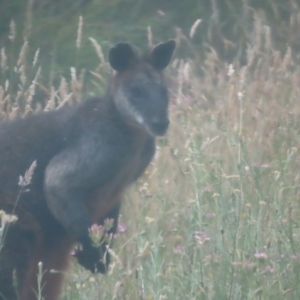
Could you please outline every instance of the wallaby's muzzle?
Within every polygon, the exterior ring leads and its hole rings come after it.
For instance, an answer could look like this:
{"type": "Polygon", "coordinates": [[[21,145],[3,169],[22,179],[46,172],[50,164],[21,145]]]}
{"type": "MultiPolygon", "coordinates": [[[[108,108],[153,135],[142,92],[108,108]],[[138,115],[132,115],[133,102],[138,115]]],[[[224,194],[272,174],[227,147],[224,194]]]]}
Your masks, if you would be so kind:
{"type": "Polygon", "coordinates": [[[156,136],[161,136],[165,134],[168,128],[170,122],[168,118],[161,118],[153,117],[150,124],[151,129],[151,133],[156,136]]]}

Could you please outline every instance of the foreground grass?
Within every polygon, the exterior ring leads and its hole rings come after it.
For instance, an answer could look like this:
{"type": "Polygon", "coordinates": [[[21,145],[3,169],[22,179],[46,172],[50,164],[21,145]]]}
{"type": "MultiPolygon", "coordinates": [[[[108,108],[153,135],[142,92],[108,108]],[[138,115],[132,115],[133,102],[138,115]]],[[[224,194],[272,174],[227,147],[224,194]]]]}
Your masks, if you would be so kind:
{"type": "Polygon", "coordinates": [[[116,256],[109,275],[105,277],[92,276],[81,270],[72,275],[66,289],[64,299],[269,299],[300,299],[299,281],[300,271],[299,206],[300,202],[299,181],[299,68],[291,65],[289,51],[282,60],[275,52],[267,51],[265,55],[253,53],[256,58],[252,65],[241,67],[226,66],[211,57],[203,64],[204,77],[195,76],[191,67],[192,62],[174,66],[178,71],[177,86],[172,88],[173,98],[170,110],[172,124],[168,136],[160,140],[156,159],[144,176],[127,195],[120,223],[126,227],[126,231],[119,233],[114,246],[116,256]]]}
{"type": "MultiPolygon", "coordinates": [[[[300,196],[299,169],[300,68],[293,64],[289,50],[283,58],[266,42],[262,45],[259,40],[268,38],[260,33],[256,33],[259,38],[249,51],[247,66],[225,65],[212,52],[200,66],[190,61],[174,61],[170,71],[172,99],[170,109],[171,126],[167,136],[159,140],[156,158],[144,175],[126,195],[120,222],[120,231],[115,240],[112,254],[114,258],[108,276],[92,275],[74,264],[69,274],[62,299],[160,299],[300,299],[300,245],[299,230],[300,196]],[[202,76],[198,75],[200,67],[202,76]]],[[[40,71],[37,59],[31,58],[32,63],[25,60],[26,49],[24,45],[15,66],[9,65],[10,60],[4,58],[2,49],[2,73],[0,93],[1,119],[13,118],[43,109],[52,109],[69,101],[80,101],[83,91],[83,71],[72,69],[71,81],[62,78],[59,87],[44,87],[39,82],[40,71]],[[43,107],[35,102],[35,96],[42,91],[49,100],[43,107]]],[[[104,82],[106,73],[110,72],[102,57],[102,64],[91,73],[95,76],[95,89],[101,90],[102,85],[96,79],[104,82]]]]}

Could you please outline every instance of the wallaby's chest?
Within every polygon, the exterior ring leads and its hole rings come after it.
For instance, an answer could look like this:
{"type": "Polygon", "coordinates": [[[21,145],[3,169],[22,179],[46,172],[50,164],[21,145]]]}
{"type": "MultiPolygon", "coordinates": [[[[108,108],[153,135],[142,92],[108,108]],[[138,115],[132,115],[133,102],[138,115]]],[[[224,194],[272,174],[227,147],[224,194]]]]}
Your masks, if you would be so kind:
{"type": "MultiPolygon", "coordinates": [[[[120,155],[124,155],[123,162],[115,171],[111,179],[105,184],[99,187],[93,191],[91,197],[87,201],[87,206],[92,216],[93,222],[99,221],[103,217],[109,213],[120,202],[125,189],[139,177],[141,176],[153,158],[155,151],[155,145],[153,140],[142,139],[144,140],[138,140],[130,147],[130,151],[120,155]]],[[[119,152],[123,152],[121,148],[119,152]]]]}

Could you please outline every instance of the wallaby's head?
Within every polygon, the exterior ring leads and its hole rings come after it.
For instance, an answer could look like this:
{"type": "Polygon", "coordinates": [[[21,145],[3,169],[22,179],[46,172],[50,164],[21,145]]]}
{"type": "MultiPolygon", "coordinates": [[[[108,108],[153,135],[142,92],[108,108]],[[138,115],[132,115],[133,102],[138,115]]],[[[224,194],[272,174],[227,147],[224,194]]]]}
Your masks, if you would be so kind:
{"type": "Polygon", "coordinates": [[[168,92],[163,79],[162,70],[167,67],[170,61],[176,45],[174,39],[164,43],[158,44],[146,54],[140,57],[134,49],[127,43],[119,43],[109,51],[109,61],[111,66],[116,72],[110,90],[116,107],[119,113],[128,124],[135,126],[154,136],[162,135],[166,132],[169,123],[168,114],[168,92]]]}

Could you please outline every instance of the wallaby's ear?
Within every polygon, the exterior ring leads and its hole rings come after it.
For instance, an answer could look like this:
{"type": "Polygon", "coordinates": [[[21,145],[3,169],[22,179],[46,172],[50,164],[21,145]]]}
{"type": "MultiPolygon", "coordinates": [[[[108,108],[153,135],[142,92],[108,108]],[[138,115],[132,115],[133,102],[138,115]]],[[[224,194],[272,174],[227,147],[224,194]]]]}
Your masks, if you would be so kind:
{"type": "Polygon", "coordinates": [[[155,46],[150,53],[149,57],[150,59],[150,64],[155,68],[159,70],[162,70],[167,67],[170,62],[171,58],[176,46],[176,42],[174,40],[170,40],[164,43],[161,43],[155,46]]]}
{"type": "Polygon", "coordinates": [[[134,62],[137,58],[137,55],[133,48],[132,48],[130,44],[126,43],[118,43],[115,47],[111,48],[109,52],[109,62],[112,68],[117,71],[122,71],[129,67],[130,64],[134,62]]]}

